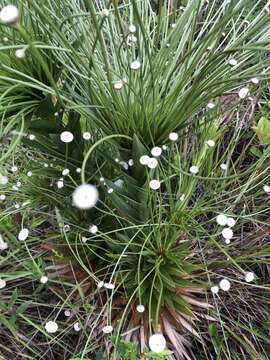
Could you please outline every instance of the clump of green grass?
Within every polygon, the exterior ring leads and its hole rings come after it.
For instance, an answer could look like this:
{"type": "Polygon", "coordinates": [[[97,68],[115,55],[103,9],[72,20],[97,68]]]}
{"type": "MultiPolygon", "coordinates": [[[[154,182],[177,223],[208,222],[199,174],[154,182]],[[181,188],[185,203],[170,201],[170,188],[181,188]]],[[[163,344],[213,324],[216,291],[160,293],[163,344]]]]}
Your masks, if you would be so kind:
{"type": "Polygon", "coordinates": [[[174,2],[127,1],[123,2],[87,1],[79,5],[75,1],[45,0],[41,4],[22,0],[16,2],[20,12],[19,21],[1,28],[4,43],[0,48],[1,130],[1,210],[0,232],[7,247],[1,253],[1,321],[0,337],[7,345],[0,348],[5,358],[13,351],[26,358],[43,358],[174,359],[267,359],[269,347],[268,279],[269,246],[268,242],[269,124],[268,119],[261,120],[260,99],[264,96],[268,78],[269,15],[262,2],[219,2],[214,0],[206,4],[196,0],[189,1],[184,9],[174,2]],[[81,184],[93,185],[80,195],[81,184]],[[16,49],[24,52],[18,57],[16,49]],[[90,197],[98,194],[98,201],[90,197]]]}

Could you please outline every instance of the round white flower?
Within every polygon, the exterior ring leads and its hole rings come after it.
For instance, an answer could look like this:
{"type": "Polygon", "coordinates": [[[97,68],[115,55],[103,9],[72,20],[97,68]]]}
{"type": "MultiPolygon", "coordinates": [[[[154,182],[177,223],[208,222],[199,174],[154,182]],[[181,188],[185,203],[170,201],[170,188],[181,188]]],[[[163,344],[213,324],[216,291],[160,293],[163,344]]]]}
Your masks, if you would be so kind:
{"type": "Polygon", "coordinates": [[[73,141],[74,137],[72,133],[68,131],[65,131],[61,133],[60,136],[61,141],[65,143],[69,143],[73,141]]]}
{"type": "Polygon", "coordinates": [[[251,78],[251,82],[254,84],[258,84],[259,82],[258,78],[254,77],[255,78],[251,78]]]}
{"type": "Polygon", "coordinates": [[[17,7],[13,5],[8,5],[4,7],[3,7],[0,13],[0,21],[5,24],[8,25],[12,25],[16,24],[19,18],[19,11],[17,7]]]}
{"type": "Polygon", "coordinates": [[[231,242],[231,240],[229,239],[225,239],[225,244],[229,245],[231,242]]]}
{"type": "Polygon", "coordinates": [[[215,106],[216,105],[212,102],[209,102],[207,105],[207,106],[209,109],[213,109],[215,106]]]}
{"type": "Polygon", "coordinates": [[[32,176],[32,172],[30,171],[28,171],[27,174],[28,177],[31,177],[32,176]]]}
{"type": "Polygon", "coordinates": [[[50,166],[46,163],[44,163],[44,167],[47,168],[50,166]]]}
{"type": "Polygon", "coordinates": [[[142,155],[139,160],[140,164],[143,165],[148,165],[148,161],[149,163],[150,157],[147,155],[142,155]]]}
{"type": "Polygon", "coordinates": [[[3,201],[6,199],[6,195],[2,194],[0,196],[0,200],[3,201]]]}
{"type": "Polygon", "coordinates": [[[144,305],[138,305],[136,308],[137,312],[142,313],[146,310],[145,309],[144,305]]]}
{"type": "Polygon", "coordinates": [[[244,99],[249,93],[249,89],[247,87],[243,87],[245,88],[240,89],[238,93],[239,97],[242,99],[244,99]]]}
{"type": "Polygon", "coordinates": [[[70,317],[72,313],[70,310],[66,309],[64,312],[64,314],[66,317],[70,317]]]}
{"type": "Polygon", "coordinates": [[[230,227],[234,227],[236,223],[235,219],[231,217],[230,216],[227,220],[227,225],[230,227]]]}
{"type": "Polygon", "coordinates": [[[6,281],[4,279],[0,279],[0,289],[2,289],[6,287],[6,281]]]}
{"type": "Polygon", "coordinates": [[[100,182],[104,182],[105,181],[104,177],[100,177],[100,182]]]}
{"type": "Polygon", "coordinates": [[[109,15],[109,10],[107,9],[103,9],[101,13],[103,15],[101,16],[108,17],[109,15]]]}
{"type": "Polygon", "coordinates": [[[151,154],[156,157],[160,156],[162,152],[162,148],[157,146],[153,148],[152,147],[151,154]]]}
{"type": "Polygon", "coordinates": [[[106,326],[102,328],[104,329],[102,329],[103,333],[108,334],[113,332],[113,327],[109,325],[106,326]]]}
{"type": "Polygon", "coordinates": [[[109,194],[113,193],[114,189],[113,188],[109,188],[107,191],[108,195],[109,194]]]}
{"type": "Polygon", "coordinates": [[[194,165],[190,167],[190,172],[193,174],[197,174],[199,172],[199,168],[196,166],[194,165]]]}
{"type": "Polygon", "coordinates": [[[154,158],[150,158],[148,162],[147,166],[152,169],[156,168],[158,164],[158,161],[154,158]]]}
{"type": "Polygon", "coordinates": [[[2,240],[1,242],[0,240],[0,251],[3,251],[8,249],[8,244],[2,240]]]}
{"type": "Polygon", "coordinates": [[[255,274],[252,272],[247,272],[245,276],[245,281],[249,283],[250,282],[254,281],[255,277],[255,274]]]}
{"type": "Polygon", "coordinates": [[[89,229],[90,233],[95,234],[97,233],[98,229],[99,228],[95,225],[91,225],[89,229]]]}
{"type": "Polygon", "coordinates": [[[227,224],[227,220],[228,220],[227,216],[223,214],[219,214],[216,218],[216,222],[221,226],[225,226],[227,224]]]}
{"type": "Polygon", "coordinates": [[[223,162],[220,166],[222,170],[225,170],[223,171],[227,170],[227,164],[224,163],[223,162]]]}
{"type": "Polygon", "coordinates": [[[132,62],[130,66],[132,70],[139,70],[141,66],[141,63],[137,60],[136,60],[132,62]]]}
{"type": "Polygon", "coordinates": [[[97,190],[95,186],[88,184],[83,184],[81,185],[75,189],[72,195],[73,201],[73,205],[80,209],[89,209],[95,206],[98,200],[99,195],[97,190]]]}
{"type": "Polygon", "coordinates": [[[119,163],[120,159],[119,161],[119,158],[115,158],[115,162],[118,163],[119,163]]]}
{"type": "Polygon", "coordinates": [[[63,227],[64,231],[68,232],[69,230],[70,232],[70,225],[69,224],[65,224],[63,227]]]}
{"type": "Polygon", "coordinates": [[[76,172],[79,173],[81,173],[81,168],[76,168],[76,172]]]}
{"type": "Polygon", "coordinates": [[[149,339],[149,347],[151,351],[155,353],[159,353],[165,350],[166,348],[166,341],[163,335],[161,334],[153,334],[149,339]]]}
{"type": "Polygon", "coordinates": [[[178,134],[175,132],[171,132],[169,135],[169,140],[173,141],[177,141],[178,137],[178,134]]]}
{"type": "Polygon", "coordinates": [[[134,34],[130,34],[128,37],[128,42],[129,46],[131,41],[131,43],[136,43],[137,42],[137,38],[134,34]]]}
{"type": "Polygon", "coordinates": [[[134,163],[133,159],[129,159],[128,162],[128,164],[131,168],[134,164],[134,163]]]}
{"type": "Polygon", "coordinates": [[[0,184],[2,185],[6,185],[8,182],[8,177],[6,176],[0,175],[0,184]]]}
{"type": "Polygon", "coordinates": [[[233,236],[233,230],[232,232],[231,228],[224,228],[222,232],[222,236],[226,239],[231,239],[233,236]]]}
{"type": "Polygon", "coordinates": [[[118,81],[114,84],[114,89],[119,90],[123,88],[124,84],[122,80],[118,81]]]}
{"type": "Polygon", "coordinates": [[[270,186],[269,185],[265,185],[263,188],[263,189],[268,195],[270,192],[270,186]]]}
{"type": "Polygon", "coordinates": [[[213,294],[217,294],[219,291],[219,287],[217,286],[213,286],[211,287],[211,291],[213,294]]]}
{"type": "Polygon", "coordinates": [[[49,333],[53,333],[57,332],[58,328],[58,326],[56,322],[52,321],[48,321],[45,325],[45,330],[49,333]]]}
{"type": "Polygon", "coordinates": [[[162,145],[162,149],[165,150],[167,150],[167,146],[166,145],[162,145]]]}
{"type": "Polygon", "coordinates": [[[238,64],[237,60],[232,58],[233,59],[231,59],[228,61],[229,65],[234,66],[236,66],[238,64]]]}
{"type": "Polygon", "coordinates": [[[64,187],[64,183],[63,180],[58,180],[57,183],[57,187],[60,189],[64,187]]]}
{"type": "Polygon", "coordinates": [[[215,145],[215,141],[213,140],[210,140],[206,141],[206,144],[210,147],[214,147],[215,145]]]}
{"type": "Polygon", "coordinates": [[[81,329],[80,323],[78,322],[76,322],[73,326],[74,330],[77,332],[79,332],[81,329]]]}
{"type": "Polygon", "coordinates": [[[23,228],[23,230],[22,228],[18,235],[18,240],[23,241],[24,241],[28,238],[29,234],[29,230],[27,228],[23,228]]]}
{"type": "Polygon", "coordinates": [[[12,166],[11,169],[12,172],[14,173],[18,171],[18,167],[16,166],[12,166]]]}
{"type": "Polygon", "coordinates": [[[115,287],[116,286],[112,283],[104,283],[104,287],[110,290],[113,290],[115,287]]]}
{"type": "Polygon", "coordinates": [[[48,277],[46,276],[42,276],[40,279],[40,283],[45,284],[48,282],[48,277]]]}
{"type": "Polygon", "coordinates": [[[15,55],[17,59],[23,59],[25,56],[25,49],[18,49],[15,51],[15,55]]]}
{"type": "Polygon", "coordinates": [[[136,31],[136,26],[132,24],[130,26],[129,24],[128,31],[131,33],[135,33],[136,31]]]}
{"type": "Polygon", "coordinates": [[[103,287],[104,286],[104,282],[102,281],[100,281],[97,285],[97,286],[99,289],[103,287]]]}
{"type": "Polygon", "coordinates": [[[33,139],[34,141],[36,136],[34,134],[30,134],[29,136],[29,140],[33,141],[33,139]]]}
{"type": "Polygon", "coordinates": [[[90,140],[91,138],[91,133],[89,132],[84,132],[83,135],[82,134],[84,140],[90,140]]]}
{"type": "Polygon", "coordinates": [[[69,169],[65,169],[62,171],[62,175],[65,176],[69,175],[70,172],[69,169]]]}
{"type": "Polygon", "coordinates": [[[151,180],[149,184],[150,188],[153,190],[157,190],[159,189],[161,185],[159,180],[153,179],[155,180],[151,180]]]}
{"type": "Polygon", "coordinates": [[[231,285],[230,281],[226,279],[222,279],[219,284],[219,287],[224,291],[229,291],[229,290],[231,286],[231,285]]]}

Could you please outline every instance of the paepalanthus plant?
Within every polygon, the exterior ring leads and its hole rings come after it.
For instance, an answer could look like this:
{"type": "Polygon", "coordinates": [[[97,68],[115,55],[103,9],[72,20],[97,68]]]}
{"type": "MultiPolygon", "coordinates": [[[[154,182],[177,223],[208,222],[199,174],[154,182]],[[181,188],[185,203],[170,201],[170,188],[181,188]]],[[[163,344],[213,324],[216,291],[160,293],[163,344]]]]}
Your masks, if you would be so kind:
{"type": "MultiPolygon", "coordinates": [[[[57,208],[53,223],[60,223],[62,239],[49,245],[53,251],[62,253],[61,262],[69,260],[80,265],[92,287],[98,287],[101,300],[96,302],[100,312],[90,334],[115,332],[128,340],[131,333],[142,353],[151,333],[162,332],[177,359],[197,356],[196,347],[204,348],[205,359],[214,354],[234,358],[242,351],[264,356],[260,346],[255,350],[245,338],[247,329],[232,341],[234,345],[231,350],[226,336],[235,320],[231,318],[226,326],[218,310],[211,310],[217,299],[209,300],[209,287],[216,295],[218,281],[222,290],[229,291],[232,282],[244,282],[246,272],[250,273],[247,260],[253,253],[256,242],[242,256],[237,245],[230,252],[216,238],[221,231],[213,225],[219,212],[241,219],[249,234],[247,215],[242,212],[249,187],[256,190],[257,197],[261,197],[260,184],[266,181],[268,148],[260,159],[249,159],[239,149],[246,124],[245,119],[232,121],[233,117],[241,116],[248,96],[258,96],[269,76],[269,61],[267,57],[269,42],[269,15],[262,1],[246,8],[246,1],[217,2],[189,1],[186,8],[179,8],[170,1],[159,2],[159,7],[149,1],[106,2],[46,0],[41,3],[22,0],[17,2],[21,13],[17,23],[10,28],[3,27],[3,35],[8,39],[1,48],[0,80],[2,129],[5,136],[18,124],[17,132],[10,134],[15,146],[22,137],[23,145],[48,166],[29,163],[29,169],[35,176],[28,181],[23,191],[48,211],[57,208]],[[86,212],[73,207],[85,203],[84,193],[77,202],[73,192],[82,183],[90,183],[98,188],[99,200],[95,208],[86,212]],[[206,346],[209,336],[199,324],[203,319],[212,322],[211,332],[213,347],[208,351],[206,346]],[[15,50],[25,48],[24,57],[16,56],[15,50]],[[251,170],[245,164],[253,160],[251,170]],[[219,330],[214,324],[220,320],[219,330]],[[62,225],[67,222],[69,230],[62,225]]],[[[256,220],[265,222],[266,205],[261,202],[256,220]]],[[[91,351],[88,346],[90,337],[81,350],[82,358],[91,351]]],[[[266,251],[263,244],[263,251],[252,259],[264,261],[266,251]]],[[[3,151],[2,160],[11,155],[12,146],[3,151]]],[[[224,240],[231,240],[232,229],[223,233],[224,240]]],[[[118,358],[115,349],[109,358],[118,358]]],[[[8,167],[4,165],[2,173],[8,172],[8,167]]],[[[257,210],[250,211],[252,219],[257,210]]],[[[53,330],[58,328],[53,320],[53,330]]]]}

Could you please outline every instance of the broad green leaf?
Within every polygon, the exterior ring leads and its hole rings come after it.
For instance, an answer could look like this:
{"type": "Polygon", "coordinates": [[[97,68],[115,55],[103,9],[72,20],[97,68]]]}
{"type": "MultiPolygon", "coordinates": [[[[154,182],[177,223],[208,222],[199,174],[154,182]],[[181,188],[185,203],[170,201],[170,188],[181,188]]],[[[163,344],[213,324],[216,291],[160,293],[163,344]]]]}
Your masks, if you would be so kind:
{"type": "Polygon", "coordinates": [[[270,120],[262,116],[257,125],[258,126],[253,127],[253,129],[257,135],[261,144],[262,145],[266,145],[270,144],[270,120]]]}

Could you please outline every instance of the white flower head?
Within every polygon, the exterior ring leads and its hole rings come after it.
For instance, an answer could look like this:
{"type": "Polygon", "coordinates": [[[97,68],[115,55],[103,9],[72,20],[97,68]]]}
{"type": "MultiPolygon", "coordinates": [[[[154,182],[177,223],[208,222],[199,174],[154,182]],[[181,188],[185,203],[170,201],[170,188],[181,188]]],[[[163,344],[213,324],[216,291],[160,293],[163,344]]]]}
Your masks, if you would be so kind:
{"type": "Polygon", "coordinates": [[[225,170],[223,171],[227,170],[227,164],[224,163],[223,162],[220,166],[222,170],[225,170]]]}
{"type": "Polygon", "coordinates": [[[193,174],[197,174],[199,172],[199,168],[196,166],[194,165],[190,167],[190,172],[193,174]]]}
{"type": "Polygon", "coordinates": [[[4,250],[8,249],[8,243],[5,242],[0,233],[0,251],[4,251],[4,250]]]}
{"type": "Polygon", "coordinates": [[[64,187],[64,184],[63,179],[62,181],[61,179],[57,181],[57,187],[60,189],[64,187]]]}
{"type": "Polygon", "coordinates": [[[86,140],[90,140],[91,138],[91,133],[89,132],[84,132],[83,135],[83,139],[86,140]]]}
{"type": "Polygon", "coordinates": [[[0,200],[3,201],[6,199],[6,195],[2,194],[0,194],[0,200]]]}
{"type": "Polygon", "coordinates": [[[73,326],[74,330],[77,332],[79,332],[81,329],[80,323],[78,322],[76,322],[73,326]]]}
{"type": "Polygon", "coordinates": [[[128,164],[131,168],[134,164],[134,163],[133,159],[129,159],[128,162],[128,164]]]}
{"type": "Polygon", "coordinates": [[[98,227],[95,225],[91,225],[89,228],[90,233],[92,234],[96,234],[98,230],[98,227]]]}
{"type": "Polygon", "coordinates": [[[45,284],[48,282],[48,277],[46,276],[41,276],[40,281],[40,283],[45,284]]]}
{"type": "Polygon", "coordinates": [[[211,291],[213,294],[217,294],[219,291],[219,287],[217,286],[213,286],[211,287],[211,291]]]}
{"type": "Polygon", "coordinates": [[[224,291],[229,291],[231,286],[231,285],[230,281],[226,279],[222,279],[219,284],[219,287],[224,291]]]}
{"type": "Polygon", "coordinates": [[[149,163],[150,157],[147,155],[142,155],[139,160],[140,164],[143,165],[148,165],[148,161],[149,163]]]}
{"type": "Polygon", "coordinates": [[[260,83],[259,82],[258,78],[254,77],[255,78],[251,78],[251,82],[256,85],[260,83]]]}
{"type": "Polygon", "coordinates": [[[100,177],[100,180],[98,181],[103,182],[105,181],[104,177],[100,177]]]}
{"type": "Polygon", "coordinates": [[[115,287],[116,286],[112,283],[104,283],[104,287],[110,290],[113,290],[115,287]]]}
{"type": "Polygon", "coordinates": [[[227,216],[223,214],[219,214],[216,218],[216,222],[221,226],[225,226],[227,224],[227,220],[228,220],[227,216]]]}
{"type": "Polygon", "coordinates": [[[99,289],[103,287],[104,286],[104,282],[102,281],[100,281],[97,285],[98,290],[99,289]]]}
{"type": "Polygon", "coordinates": [[[136,60],[132,62],[130,66],[131,69],[134,70],[139,70],[141,66],[141,65],[140,61],[136,60]]]}
{"type": "Polygon", "coordinates": [[[17,7],[13,5],[8,5],[4,7],[3,7],[0,13],[0,21],[3,23],[7,25],[11,25],[12,26],[16,24],[19,18],[19,11],[17,7]]]}
{"type": "Polygon", "coordinates": [[[117,90],[121,90],[123,88],[124,84],[125,83],[121,80],[119,81],[117,81],[114,85],[114,89],[117,90]]]}
{"type": "Polygon", "coordinates": [[[265,193],[270,194],[270,186],[269,185],[265,185],[263,188],[264,192],[267,192],[265,193]]]}
{"type": "Polygon", "coordinates": [[[152,169],[156,168],[158,165],[158,160],[157,162],[156,158],[149,158],[149,160],[147,166],[152,169]]]}
{"type": "Polygon", "coordinates": [[[153,179],[155,180],[151,180],[149,184],[150,188],[153,190],[157,190],[159,189],[161,185],[159,180],[153,179]]]}
{"type": "Polygon", "coordinates": [[[11,169],[12,172],[14,173],[18,171],[18,167],[16,166],[12,166],[11,169]]]}
{"type": "Polygon", "coordinates": [[[81,168],[76,168],[76,172],[79,173],[81,173],[81,168]]]}
{"type": "Polygon", "coordinates": [[[34,139],[35,141],[36,136],[34,134],[30,134],[29,136],[29,140],[33,141],[34,139]]]}
{"type": "Polygon", "coordinates": [[[102,328],[103,333],[108,334],[109,334],[113,332],[113,327],[109,325],[106,326],[102,328]]]}
{"type": "Polygon", "coordinates": [[[72,195],[73,201],[73,205],[78,208],[81,209],[89,209],[95,206],[98,200],[99,196],[98,189],[97,191],[96,187],[90,184],[82,184],[75,189],[72,195]]]}
{"type": "Polygon", "coordinates": [[[227,227],[225,228],[224,228],[222,232],[222,237],[223,235],[224,239],[228,239],[230,240],[233,236],[233,230],[232,232],[231,228],[227,227]]]}
{"type": "Polygon", "coordinates": [[[227,225],[230,227],[234,227],[236,223],[236,220],[234,218],[230,217],[227,219],[227,225]]]}
{"type": "Polygon", "coordinates": [[[136,308],[137,312],[142,313],[146,310],[145,309],[144,305],[140,305],[142,304],[138,305],[137,306],[136,308]]]}
{"type": "Polygon", "coordinates": [[[108,194],[112,194],[114,190],[113,188],[109,188],[107,191],[108,194]]]}
{"type": "Polygon", "coordinates": [[[23,230],[22,228],[18,235],[18,240],[23,241],[24,241],[28,238],[29,234],[29,230],[27,228],[23,228],[23,230]]]}
{"type": "Polygon", "coordinates": [[[52,321],[48,321],[45,325],[45,330],[49,333],[53,333],[57,332],[58,328],[58,324],[56,322],[52,321]]]}
{"type": "Polygon", "coordinates": [[[153,334],[149,339],[149,346],[150,350],[154,352],[155,353],[159,353],[165,350],[166,348],[166,341],[163,335],[161,334],[153,334]]]}
{"type": "Polygon", "coordinates": [[[6,287],[6,281],[4,279],[0,279],[0,289],[2,289],[6,287]]]}
{"type": "Polygon", "coordinates": [[[136,26],[132,24],[131,23],[128,27],[128,31],[131,33],[135,33],[136,31],[136,26]]]}
{"type": "Polygon", "coordinates": [[[17,49],[15,52],[15,57],[18,59],[23,59],[25,56],[25,49],[17,49]]]}
{"type": "Polygon", "coordinates": [[[27,174],[28,177],[31,177],[32,175],[32,171],[28,171],[27,174]]]}
{"type": "Polygon", "coordinates": [[[228,61],[229,65],[234,66],[236,66],[238,64],[237,60],[232,58],[233,59],[231,59],[228,61]]]}
{"type": "Polygon", "coordinates": [[[6,176],[0,175],[0,185],[6,185],[8,182],[8,177],[6,176]]]}
{"type": "Polygon", "coordinates": [[[67,308],[64,312],[64,314],[66,317],[70,317],[72,314],[73,313],[69,310],[67,308]]]}
{"type": "Polygon", "coordinates": [[[212,102],[209,102],[207,105],[207,106],[209,109],[213,109],[215,106],[216,105],[212,102]]]}
{"type": "Polygon", "coordinates": [[[62,171],[62,175],[65,176],[69,175],[70,172],[69,169],[65,169],[62,171]]]}
{"type": "Polygon", "coordinates": [[[157,146],[153,148],[152,147],[151,153],[154,157],[158,157],[160,156],[162,152],[162,148],[157,146]]]}
{"type": "Polygon", "coordinates": [[[247,98],[246,97],[249,93],[249,89],[246,87],[242,88],[241,88],[238,93],[238,95],[240,98],[241,99],[247,98]]]}
{"type": "Polygon", "coordinates": [[[73,141],[74,137],[74,135],[69,131],[63,131],[60,135],[60,137],[61,141],[65,143],[69,143],[73,141]]]}
{"type": "Polygon", "coordinates": [[[169,135],[169,140],[173,141],[177,141],[178,139],[178,134],[175,132],[171,132],[169,135]]]}
{"type": "Polygon", "coordinates": [[[245,281],[249,283],[250,282],[254,281],[255,277],[255,274],[252,272],[247,272],[245,275],[245,281]]]}
{"type": "Polygon", "coordinates": [[[207,140],[206,143],[209,147],[214,147],[215,145],[215,141],[210,139],[211,140],[207,140]]]}

